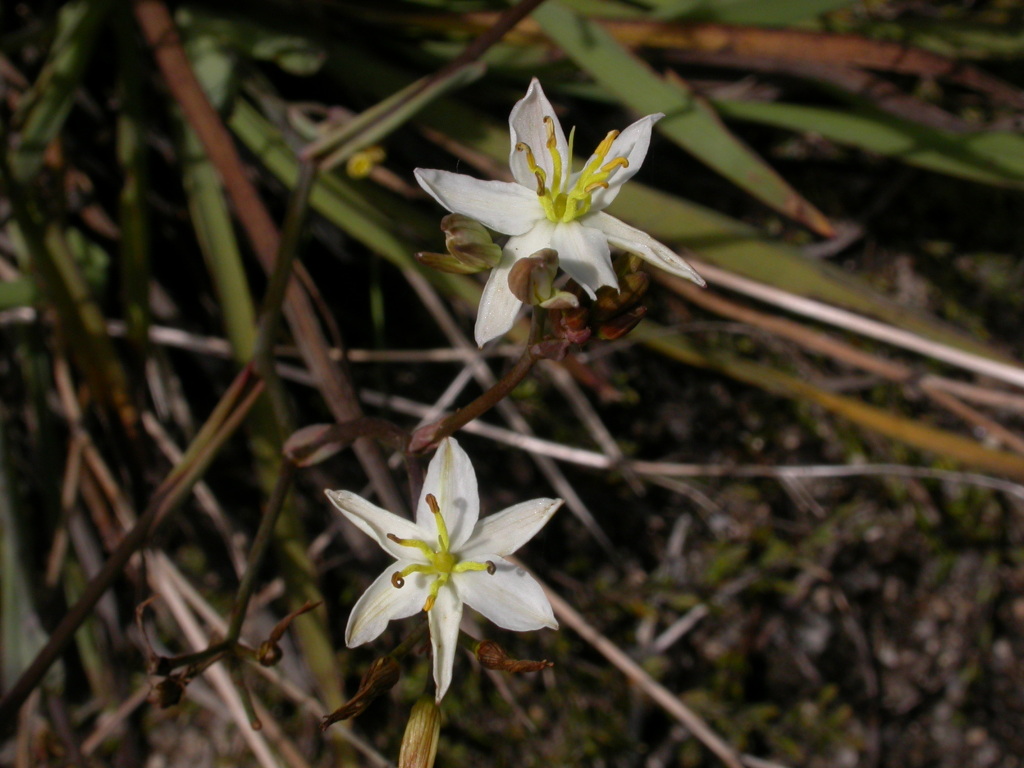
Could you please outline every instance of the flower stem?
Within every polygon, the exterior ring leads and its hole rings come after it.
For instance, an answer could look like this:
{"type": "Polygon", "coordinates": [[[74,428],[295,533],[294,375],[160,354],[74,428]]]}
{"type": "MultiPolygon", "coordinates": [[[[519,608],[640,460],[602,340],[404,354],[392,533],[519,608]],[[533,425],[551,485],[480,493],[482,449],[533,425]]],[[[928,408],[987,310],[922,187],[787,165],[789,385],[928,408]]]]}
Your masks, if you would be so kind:
{"type": "Polygon", "coordinates": [[[538,360],[546,356],[538,343],[543,335],[546,313],[535,307],[532,314],[530,335],[525,350],[513,368],[508,371],[493,387],[465,406],[454,413],[432,424],[426,425],[414,432],[409,443],[409,453],[418,454],[434,448],[443,439],[453,434],[459,429],[488,411],[513,391],[525,378],[538,360]]]}

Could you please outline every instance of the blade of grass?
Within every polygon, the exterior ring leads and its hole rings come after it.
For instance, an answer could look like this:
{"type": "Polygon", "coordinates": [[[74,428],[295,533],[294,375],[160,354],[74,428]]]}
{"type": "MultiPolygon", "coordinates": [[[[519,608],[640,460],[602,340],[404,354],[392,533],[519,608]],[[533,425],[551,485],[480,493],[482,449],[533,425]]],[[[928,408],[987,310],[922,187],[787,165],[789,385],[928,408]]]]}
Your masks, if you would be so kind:
{"type": "Polygon", "coordinates": [[[46,61],[37,80],[22,100],[13,122],[19,136],[19,143],[10,156],[11,173],[16,181],[25,182],[35,177],[41,168],[46,149],[61,130],[73,104],[75,91],[89,62],[98,32],[112,4],[112,0],[75,0],[64,5],[58,13],[56,33],[46,61]]]}
{"type": "MultiPolygon", "coordinates": [[[[7,419],[0,419],[0,578],[0,672],[5,689],[24,672],[48,638],[33,604],[34,585],[38,580],[32,575],[24,558],[35,549],[24,537],[24,528],[20,521],[30,519],[17,496],[11,480],[5,423],[7,419]]],[[[63,686],[64,674],[62,666],[55,666],[49,672],[44,683],[50,690],[60,690],[63,686]]]]}
{"type": "Polygon", "coordinates": [[[33,208],[24,191],[17,189],[11,197],[17,227],[13,231],[15,243],[23,263],[32,265],[41,279],[45,293],[56,309],[70,350],[89,381],[93,397],[114,415],[128,436],[137,435],[137,413],[128,391],[126,374],[106,332],[105,320],[69,247],[65,232],[55,220],[44,223],[42,215],[33,208]]]}
{"type": "Polygon", "coordinates": [[[716,105],[725,117],[797,131],[817,134],[833,141],[890,157],[914,166],[945,174],[992,185],[1019,188],[1024,187],[1024,138],[1012,133],[988,132],[953,134],[924,126],[869,108],[844,111],[782,103],[715,101],[716,105]]]}
{"type": "Polygon", "coordinates": [[[645,0],[645,4],[653,8],[650,18],[667,20],[674,19],[689,21],[710,21],[726,24],[742,24],[772,26],[784,26],[802,21],[813,20],[823,14],[853,5],[856,0],[718,0],[714,3],[707,0],[645,0]]]}
{"type": "Polygon", "coordinates": [[[119,198],[121,296],[128,338],[140,360],[144,358],[149,343],[148,334],[151,317],[149,302],[149,283],[151,270],[149,260],[149,221],[147,200],[149,181],[146,153],[145,122],[142,103],[143,83],[137,43],[129,15],[117,12],[114,19],[119,68],[120,108],[117,119],[117,153],[123,176],[123,182],[119,198]]]}

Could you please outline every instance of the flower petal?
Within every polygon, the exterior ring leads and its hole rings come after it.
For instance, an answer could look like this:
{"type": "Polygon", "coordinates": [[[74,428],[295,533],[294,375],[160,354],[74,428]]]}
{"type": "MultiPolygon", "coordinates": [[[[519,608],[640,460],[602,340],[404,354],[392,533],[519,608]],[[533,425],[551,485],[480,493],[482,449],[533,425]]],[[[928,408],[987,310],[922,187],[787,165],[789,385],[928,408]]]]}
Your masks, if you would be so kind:
{"type": "Polygon", "coordinates": [[[703,287],[707,284],[694,269],[681,257],[669,248],[646,233],[623,222],[616,218],[604,213],[598,213],[587,216],[582,220],[585,225],[602,231],[611,245],[635,254],[652,264],[674,275],[688,279],[703,287]]]}
{"type": "Polygon", "coordinates": [[[509,165],[517,182],[532,191],[537,190],[537,179],[529,168],[525,151],[518,151],[516,147],[521,142],[530,148],[538,166],[544,170],[548,188],[553,182],[554,165],[550,149],[547,145],[548,136],[544,118],[548,117],[552,120],[555,140],[555,151],[560,159],[562,171],[562,178],[559,186],[564,188],[565,180],[571,170],[567,142],[559,121],[538,80],[533,78],[526,94],[512,109],[509,120],[511,146],[509,165]]]}
{"type": "Polygon", "coordinates": [[[461,559],[482,562],[487,554],[508,555],[516,551],[536,534],[550,519],[563,503],[561,499],[539,498],[517,504],[502,511],[484,518],[478,522],[472,536],[459,553],[461,559]]]}
{"type": "Polygon", "coordinates": [[[616,197],[621,186],[633,176],[641,167],[648,151],[653,125],[665,115],[661,113],[656,113],[645,117],[635,122],[622,131],[612,144],[604,162],[609,162],[617,158],[623,157],[629,162],[626,167],[617,169],[608,180],[608,188],[599,189],[591,194],[591,210],[600,211],[609,205],[616,197]]]}
{"type": "Polygon", "coordinates": [[[402,588],[397,588],[391,583],[392,574],[411,564],[410,560],[399,561],[385,570],[362,595],[353,608],[346,627],[345,637],[347,646],[354,647],[373,640],[381,634],[390,620],[408,617],[422,610],[429,591],[430,579],[422,574],[409,574],[402,588]]]}
{"type": "Polygon", "coordinates": [[[383,509],[355,494],[344,490],[325,490],[325,494],[350,522],[376,541],[387,552],[397,559],[426,563],[426,558],[414,548],[402,546],[388,538],[386,534],[392,534],[400,538],[436,541],[436,528],[423,529],[407,519],[396,515],[383,509]],[[430,531],[434,531],[432,538],[430,531]]]}
{"type": "Polygon", "coordinates": [[[483,347],[487,342],[508,332],[513,326],[521,304],[508,287],[508,274],[517,259],[506,253],[499,264],[491,271],[481,297],[474,332],[475,339],[479,347],[483,347]]]}
{"type": "Polygon", "coordinates": [[[550,246],[558,252],[559,265],[594,298],[596,289],[606,285],[618,288],[617,279],[611,264],[610,253],[607,238],[600,230],[581,225],[579,221],[557,224],[552,231],[550,246]]]}
{"type": "Polygon", "coordinates": [[[538,582],[523,569],[494,554],[490,559],[497,566],[494,575],[483,571],[475,571],[452,574],[462,600],[498,626],[515,631],[525,631],[548,627],[556,629],[558,625],[548,600],[538,582]]]}
{"type": "Polygon", "coordinates": [[[513,325],[521,303],[512,293],[508,285],[508,275],[512,267],[518,259],[526,257],[550,245],[554,224],[545,218],[536,223],[528,232],[518,236],[511,237],[503,248],[503,257],[498,266],[493,269],[483,292],[478,310],[478,315],[475,331],[475,339],[481,347],[488,341],[506,333],[513,325]]]}
{"type": "Polygon", "coordinates": [[[449,533],[451,551],[457,551],[470,536],[479,519],[479,496],[476,475],[468,456],[455,439],[448,437],[441,442],[429,464],[416,512],[416,523],[422,529],[433,533],[427,541],[432,544],[437,541],[437,526],[435,516],[426,501],[426,494],[434,494],[449,533]]]}
{"type": "Polygon", "coordinates": [[[433,658],[433,672],[436,688],[435,701],[439,703],[450,686],[463,608],[461,600],[453,584],[450,583],[441,588],[434,604],[428,613],[428,618],[433,658]]]}
{"type": "Polygon", "coordinates": [[[518,235],[528,231],[538,219],[545,216],[535,191],[512,182],[488,181],[441,170],[416,168],[414,174],[420,186],[447,210],[468,216],[497,232],[509,235],[518,235]]]}

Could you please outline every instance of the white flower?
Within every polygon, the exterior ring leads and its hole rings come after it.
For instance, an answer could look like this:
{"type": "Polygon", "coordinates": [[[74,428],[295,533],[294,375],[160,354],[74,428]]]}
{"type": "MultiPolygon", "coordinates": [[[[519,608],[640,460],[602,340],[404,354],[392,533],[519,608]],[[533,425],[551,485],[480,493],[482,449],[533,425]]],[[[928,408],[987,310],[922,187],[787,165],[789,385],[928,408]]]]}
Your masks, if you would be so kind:
{"type": "Polygon", "coordinates": [[[398,560],[375,580],[354,606],[346,628],[346,644],[351,648],[378,638],[390,620],[408,617],[422,610],[427,611],[433,655],[433,672],[438,703],[449,687],[464,603],[468,605],[502,628],[519,631],[558,627],[552,609],[539,584],[526,571],[504,559],[533,537],[563,503],[560,499],[540,498],[520,503],[480,521],[476,475],[469,459],[454,438],[444,439],[429,465],[416,512],[415,523],[380,508],[349,491],[324,491],[333,504],[354,524],[398,560]]]}
{"type": "Polygon", "coordinates": [[[509,290],[508,275],[514,262],[544,248],[556,249],[561,267],[592,296],[600,286],[619,287],[610,260],[610,245],[628,251],[669,272],[703,285],[704,281],[679,255],[644,232],[602,212],[616,197],[621,186],[639,170],[649,147],[652,126],[663,114],[648,115],[620,132],[610,131],[580,172],[571,173],[573,133],[567,142],[559,122],[537,79],[533,79],[525,97],[514,106],[509,119],[511,139],[510,166],[515,182],[485,181],[441,170],[415,169],[418,184],[448,210],[474,218],[494,231],[511,236],[504,247],[502,261],[492,270],[481,299],[475,333],[479,345],[510,330],[521,302],[509,290]]]}

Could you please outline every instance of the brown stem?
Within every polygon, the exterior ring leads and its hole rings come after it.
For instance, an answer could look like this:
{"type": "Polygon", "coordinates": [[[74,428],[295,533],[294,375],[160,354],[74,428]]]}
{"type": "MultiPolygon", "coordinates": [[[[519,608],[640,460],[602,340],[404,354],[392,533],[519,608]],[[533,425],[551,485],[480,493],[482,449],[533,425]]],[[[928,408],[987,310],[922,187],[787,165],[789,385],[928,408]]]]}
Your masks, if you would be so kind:
{"type": "Polygon", "coordinates": [[[545,357],[543,346],[538,343],[543,335],[547,313],[534,306],[532,314],[530,335],[524,352],[513,368],[506,373],[495,385],[470,403],[452,414],[438,421],[420,428],[413,433],[408,450],[413,455],[422,453],[435,447],[442,440],[492,408],[511,393],[525,378],[538,360],[545,357]]]}

